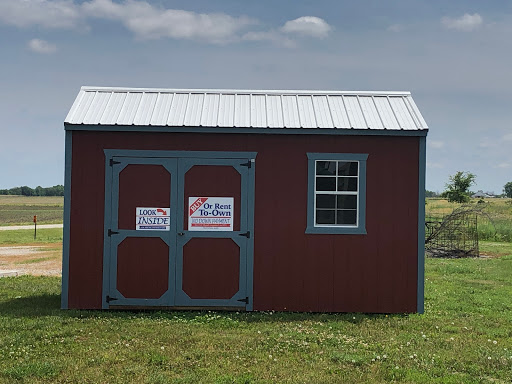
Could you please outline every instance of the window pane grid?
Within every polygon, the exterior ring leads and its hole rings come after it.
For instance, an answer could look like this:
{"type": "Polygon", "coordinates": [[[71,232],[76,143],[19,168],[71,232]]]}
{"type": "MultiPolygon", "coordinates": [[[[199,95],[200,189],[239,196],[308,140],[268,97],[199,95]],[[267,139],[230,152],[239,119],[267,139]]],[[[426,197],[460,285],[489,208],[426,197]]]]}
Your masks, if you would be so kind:
{"type": "Polygon", "coordinates": [[[315,169],[315,224],[324,225],[349,226],[358,226],[358,217],[357,213],[358,209],[359,171],[359,161],[352,161],[334,160],[328,161],[316,160],[315,169]],[[334,197],[333,201],[329,196],[334,197]],[[343,197],[340,201],[339,197],[343,197]]]}

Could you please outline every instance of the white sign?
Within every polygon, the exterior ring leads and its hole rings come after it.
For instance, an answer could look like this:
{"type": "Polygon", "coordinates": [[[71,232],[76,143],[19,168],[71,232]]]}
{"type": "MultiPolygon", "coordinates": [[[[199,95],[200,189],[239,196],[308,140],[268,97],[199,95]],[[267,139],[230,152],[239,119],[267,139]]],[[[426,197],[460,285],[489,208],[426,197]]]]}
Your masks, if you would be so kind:
{"type": "Polygon", "coordinates": [[[141,207],[136,207],[136,230],[161,230],[170,231],[170,208],[163,208],[141,207]]]}
{"type": "Polygon", "coordinates": [[[188,222],[188,231],[233,231],[234,202],[234,198],[230,197],[189,197],[188,222]]]}

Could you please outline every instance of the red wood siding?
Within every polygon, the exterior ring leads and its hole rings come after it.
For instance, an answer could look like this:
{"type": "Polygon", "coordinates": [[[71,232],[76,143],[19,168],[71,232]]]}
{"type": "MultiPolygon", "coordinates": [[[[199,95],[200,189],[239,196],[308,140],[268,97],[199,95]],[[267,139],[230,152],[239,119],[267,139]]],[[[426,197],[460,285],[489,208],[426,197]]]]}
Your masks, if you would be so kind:
{"type": "Polygon", "coordinates": [[[278,135],[155,133],[128,133],[74,131],[73,136],[69,300],[69,308],[101,308],[104,199],[104,148],[162,150],[258,151],[256,170],[254,280],[254,310],[265,310],[371,312],[416,312],[419,137],[292,135],[278,135]],[[345,235],[305,234],[307,197],[307,152],[344,153],[369,153],[367,164],[366,235],[345,235]]]}

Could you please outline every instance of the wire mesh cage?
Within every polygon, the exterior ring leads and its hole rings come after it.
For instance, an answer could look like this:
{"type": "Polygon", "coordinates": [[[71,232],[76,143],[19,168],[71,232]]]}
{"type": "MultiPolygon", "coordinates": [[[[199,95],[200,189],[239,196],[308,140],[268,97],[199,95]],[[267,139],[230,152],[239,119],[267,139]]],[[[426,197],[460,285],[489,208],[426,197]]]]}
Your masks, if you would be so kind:
{"type": "Polygon", "coordinates": [[[478,230],[477,232],[478,222],[478,215],[474,213],[461,212],[459,213],[455,212],[446,216],[441,220],[429,220],[425,222],[425,249],[428,256],[433,257],[457,258],[470,257],[479,257],[478,230]]]}

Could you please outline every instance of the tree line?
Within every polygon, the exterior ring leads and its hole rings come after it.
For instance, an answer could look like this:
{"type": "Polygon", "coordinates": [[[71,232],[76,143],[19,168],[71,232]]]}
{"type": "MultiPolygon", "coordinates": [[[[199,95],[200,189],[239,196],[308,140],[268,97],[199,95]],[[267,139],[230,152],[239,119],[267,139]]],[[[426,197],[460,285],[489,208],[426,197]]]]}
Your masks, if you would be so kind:
{"type": "MultiPolygon", "coordinates": [[[[472,194],[470,188],[475,182],[476,176],[470,172],[458,171],[456,174],[449,176],[449,182],[445,186],[445,190],[441,194],[431,191],[426,190],[425,197],[440,197],[448,199],[448,201],[453,202],[465,203],[469,202],[472,194]]],[[[504,185],[502,196],[512,198],[512,182],[509,182],[504,185]]]]}
{"type": "Polygon", "coordinates": [[[64,185],[56,185],[51,187],[44,187],[38,186],[34,189],[27,186],[16,187],[9,189],[0,189],[0,195],[11,195],[34,196],[64,196],[64,185]]]}

